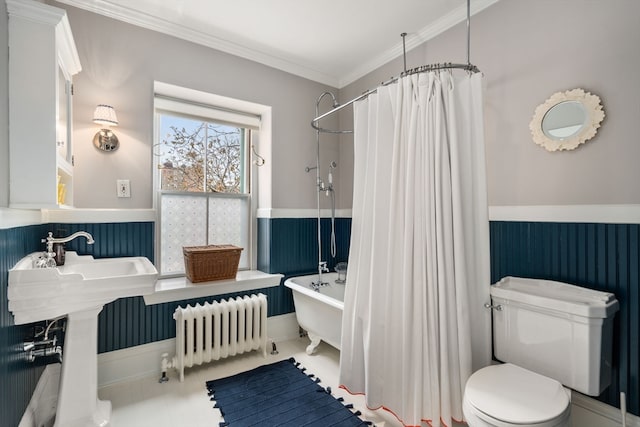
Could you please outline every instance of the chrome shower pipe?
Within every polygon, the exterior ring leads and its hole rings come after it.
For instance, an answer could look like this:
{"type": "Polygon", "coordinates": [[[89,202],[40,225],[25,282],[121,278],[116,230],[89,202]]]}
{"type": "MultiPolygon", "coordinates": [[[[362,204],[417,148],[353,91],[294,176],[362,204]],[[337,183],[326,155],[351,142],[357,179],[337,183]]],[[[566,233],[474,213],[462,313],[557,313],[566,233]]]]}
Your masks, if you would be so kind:
{"type": "Polygon", "coordinates": [[[404,32],[402,33],[401,33],[403,49],[403,65],[404,73],[407,73],[406,51],[406,45],[405,41],[407,34],[408,33],[404,32]]]}
{"type": "Polygon", "coordinates": [[[331,96],[333,103],[333,108],[335,108],[339,106],[339,104],[335,96],[332,92],[328,91],[324,91],[317,99],[316,106],[316,113],[318,113],[319,105],[319,104],[323,97],[327,95],[331,96]]]}
{"type": "MultiPolygon", "coordinates": [[[[320,116],[319,115],[319,104],[322,98],[326,95],[330,95],[332,99],[333,103],[332,109],[330,111],[334,112],[339,110],[343,107],[338,103],[334,94],[328,91],[324,91],[318,98],[316,104],[316,117],[320,116]]],[[[318,123],[319,118],[311,122],[311,125],[316,131],[325,133],[340,134],[348,134],[353,133],[353,130],[335,130],[327,129],[320,127],[318,123]]]]}
{"type": "Polygon", "coordinates": [[[467,0],[467,12],[466,17],[467,37],[467,64],[469,65],[471,64],[470,59],[470,0],[467,0]]]}
{"type": "MultiPolygon", "coordinates": [[[[329,271],[327,267],[327,262],[322,260],[322,246],[321,223],[320,194],[323,191],[332,196],[332,206],[335,206],[335,196],[333,192],[333,186],[331,182],[326,187],[320,176],[320,133],[324,131],[320,128],[316,128],[316,163],[315,168],[308,167],[304,170],[308,172],[314,168],[316,171],[316,191],[317,213],[317,230],[318,252],[318,284],[323,285],[322,274],[329,271]]],[[[340,107],[334,94],[328,91],[324,91],[316,100],[316,116],[320,115],[319,108],[321,100],[327,95],[331,97],[333,105],[333,109],[340,107]]],[[[333,214],[335,207],[332,210],[332,228],[331,232],[332,248],[332,256],[335,256],[335,230],[333,218],[333,214]]],[[[331,162],[329,172],[331,177],[331,170],[337,166],[335,162],[331,162]]],[[[339,131],[330,133],[341,133],[339,131]]]]}

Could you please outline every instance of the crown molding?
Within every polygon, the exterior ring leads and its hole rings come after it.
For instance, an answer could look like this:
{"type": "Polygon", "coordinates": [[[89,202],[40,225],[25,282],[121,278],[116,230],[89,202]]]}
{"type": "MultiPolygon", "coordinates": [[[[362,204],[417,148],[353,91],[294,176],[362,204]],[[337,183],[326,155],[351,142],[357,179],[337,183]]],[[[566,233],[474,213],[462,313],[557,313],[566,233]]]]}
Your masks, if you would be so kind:
{"type": "Polygon", "coordinates": [[[255,50],[215,36],[144,13],[128,7],[114,4],[104,0],[96,0],[89,2],[81,0],[57,0],[58,2],[137,26],[169,35],[246,59],[305,78],[335,87],[338,83],[338,78],[309,68],[285,58],[255,50]]]}
{"type": "Polygon", "coordinates": [[[32,21],[33,22],[54,26],[60,23],[65,15],[64,11],[58,8],[49,5],[34,1],[27,2],[19,0],[6,0],[7,10],[9,17],[16,17],[32,21]]]}
{"type": "MultiPolygon", "coordinates": [[[[418,46],[434,38],[445,31],[466,20],[467,12],[467,8],[465,3],[422,29],[404,40],[407,52],[418,46]]],[[[363,64],[352,72],[340,79],[338,88],[342,88],[395,59],[403,55],[403,44],[401,42],[392,48],[381,54],[372,60],[363,64]]],[[[470,15],[472,16],[478,13],[499,1],[500,0],[474,0],[471,2],[470,15]]]]}
{"type": "MultiPolygon", "coordinates": [[[[205,46],[299,76],[311,80],[340,89],[398,57],[403,54],[402,42],[370,61],[366,62],[345,76],[335,76],[315,70],[295,62],[294,58],[290,59],[249,48],[221,38],[138,11],[129,7],[113,4],[106,0],[95,0],[88,2],[81,0],[57,0],[58,2],[144,28],[162,33],[205,46]]],[[[406,47],[408,51],[438,35],[466,19],[466,3],[422,29],[414,36],[406,39],[406,47]]],[[[473,0],[471,4],[471,16],[498,2],[500,0],[473,0]]]]}

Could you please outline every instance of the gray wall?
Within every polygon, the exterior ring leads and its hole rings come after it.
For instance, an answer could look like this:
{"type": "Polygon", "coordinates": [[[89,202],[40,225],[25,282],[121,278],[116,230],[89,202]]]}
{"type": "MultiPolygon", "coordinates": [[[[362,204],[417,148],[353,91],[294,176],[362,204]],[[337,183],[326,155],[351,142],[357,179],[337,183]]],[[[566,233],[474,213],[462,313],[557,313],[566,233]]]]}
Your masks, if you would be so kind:
{"type": "MultiPolygon", "coordinates": [[[[640,25],[640,2],[633,0],[596,1],[592,0],[503,0],[472,17],[471,30],[471,61],[483,71],[485,86],[485,130],[488,177],[489,205],[640,204],[640,166],[640,143],[636,129],[640,115],[640,86],[637,75],[640,64],[640,25]],[[552,153],[533,143],[528,127],[536,107],[557,91],[564,91],[580,87],[601,97],[606,116],[596,137],[573,151],[552,153]]],[[[408,56],[408,67],[437,62],[466,62],[466,27],[461,24],[411,51],[408,56]]],[[[402,62],[398,60],[379,69],[341,90],[340,97],[342,101],[350,99],[402,70],[402,62]]],[[[345,138],[340,157],[345,158],[352,152],[350,139],[345,138]]],[[[350,125],[350,116],[343,114],[340,119],[343,126],[350,125]]],[[[351,188],[352,184],[345,180],[341,185],[351,188]]]]}
{"type": "MultiPolygon", "coordinates": [[[[153,84],[155,80],[243,100],[272,106],[273,123],[271,165],[272,196],[270,205],[259,207],[294,208],[315,208],[314,175],[305,173],[304,167],[315,163],[315,134],[309,124],[315,113],[315,101],[322,91],[333,88],[209,48],[57,3],[52,4],[66,8],[83,69],[74,79],[74,138],[75,170],[74,192],[75,206],[81,208],[148,208],[152,207],[152,190],[153,84]],[[98,128],[90,119],[97,103],[108,103],[116,108],[120,126],[114,129],[120,140],[121,148],[114,153],[101,153],[92,146],[91,140],[98,128]],[[116,179],[131,179],[132,199],[117,199],[115,191],[116,179]]],[[[337,141],[326,140],[321,151],[327,165],[330,157],[337,158],[337,141]]]]}
{"type": "Polygon", "coordinates": [[[0,0],[0,207],[4,207],[8,206],[9,158],[8,137],[9,133],[8,124],[8,30],[8,25],[6,3],[0,0]]]}
{"type": "MultiPolygon", "coordinates": [[[[472,60],[485,74],[485,115],[489,197],[490,205],[640,204],[639,169],[635,164],[640,156],[640,145],[633,127],[640,116],[640,87],[633,72],[640,66],[640,51],[635,44],[640,38],[640,26],[636,26],[640,3],[634,0],[597,1],[593,0],[536,0],[503,0],[472,18],[472,60]],[[579,87],[601,96],[606,116],[597,137],[572,152],[550,153],[533,143],[528,128],[535,107],[555,92],[579,87]]],[[[76,175],[75,200],[79,208],[146,208],[151,206],[151,87],[154,79],[274,106],[272,208],[310,208],[314,207],[313,177],[304,172],[304,166],[315,163],[315,135],[307,124],[315,112],[315,99],[327,87],[261,65],[197,45],[65,6],[68,12],[84,70],[76,77],[75,116],[76,175]],[[90,120],[94,106],[103,101],[116,106],[121,124],[117,129],[123,148],[109,156],[96,151],[89,141],[97,129],[90,120]],[[132,199],[115,198],[115,180],[121,178],[132,180],[132,199]]],[[[459,25],[408,53],[408,67],[440,61],[465,61],[465,25],[459,25]]],[[[322,166],[335,158],[340,164],[336,172],[338,207],[351,207],[353,154],[350,136],[342,137],[339,146],[333,137],[322,135],[322,166]]],[[[0,73],[0,206],[8,205],[8,146],[7,73],[0,73]]],[[[403,68],[399,58],[340,90],[340,100],[345,101],[397,74],[403,68]]],[[[0,70],[7,70],[7,35],[6,6],[2,1],[0,27],[0,70]]],[[[351,126],[350,108],[339,116],[343,128],[351,126]]]]}

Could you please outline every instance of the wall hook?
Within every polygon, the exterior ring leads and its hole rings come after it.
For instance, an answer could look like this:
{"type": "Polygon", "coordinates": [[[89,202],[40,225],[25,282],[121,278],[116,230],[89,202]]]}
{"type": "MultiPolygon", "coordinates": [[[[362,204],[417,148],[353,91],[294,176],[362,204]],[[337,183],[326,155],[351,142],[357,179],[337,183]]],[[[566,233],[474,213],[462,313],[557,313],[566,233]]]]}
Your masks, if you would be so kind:
{"type": "Polygon", "coordinates": [[[253,161],[253,165],[254,164],[259,167],[264,165],[265,163],[265,159],[256,152],[255,145],[251,144],[251,149],[253,153],[257,158],[257,159],[253,161]]]}

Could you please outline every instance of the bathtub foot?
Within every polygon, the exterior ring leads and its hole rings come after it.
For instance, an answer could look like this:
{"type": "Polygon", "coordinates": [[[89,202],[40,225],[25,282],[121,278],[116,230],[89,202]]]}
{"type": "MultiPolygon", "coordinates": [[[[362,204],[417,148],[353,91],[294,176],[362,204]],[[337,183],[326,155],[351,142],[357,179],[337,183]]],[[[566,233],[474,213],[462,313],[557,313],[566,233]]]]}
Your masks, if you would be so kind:
{"type": "Polygon", "coordinates": [[[321,339],[321,338],[309,332],[308,331],[308,336],[311,341],[311,342],[306,348],[306,352],[309,356],[315,353],[320,343],[321,339]]]}

